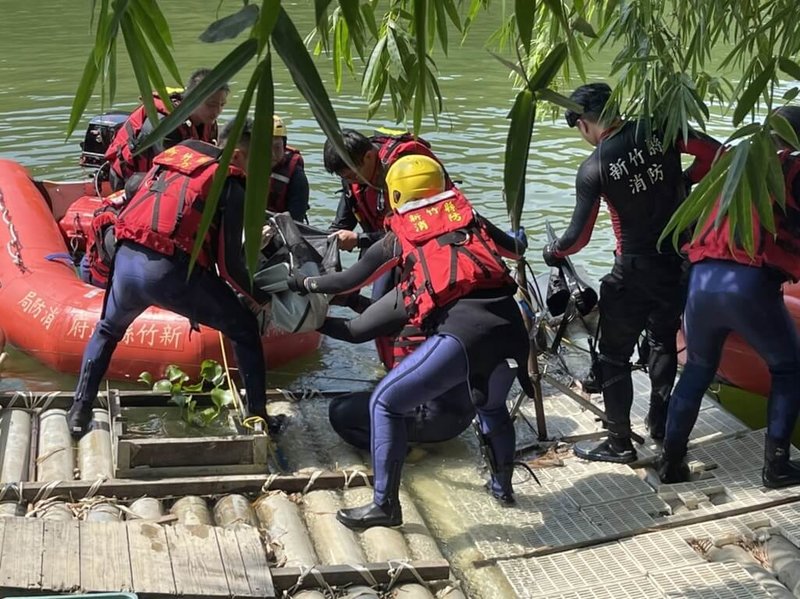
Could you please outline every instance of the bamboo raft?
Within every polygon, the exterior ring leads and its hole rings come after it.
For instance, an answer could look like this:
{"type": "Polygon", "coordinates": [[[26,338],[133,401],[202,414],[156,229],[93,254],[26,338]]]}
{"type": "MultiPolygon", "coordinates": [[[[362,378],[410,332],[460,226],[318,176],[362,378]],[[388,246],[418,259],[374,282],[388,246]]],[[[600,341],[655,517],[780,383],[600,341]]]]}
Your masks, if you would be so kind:
{"type": "MultiPolygon", "coordinates": [[[[288,424],[278,439],[287,472],[253,472],[247,467],[262,463],[238,441],[227,446],[209,438],[201,443],[217,443],[219,464],[203,469],[180,446],[166,462],[155,457],[170,451],[168,438],[156,449],[138,449],[139,462],[118,477],[121,438],[115,431],[115,404],[155,406],[165,399],[142,393],[115,393],[95,415],[102,425],[74,445],[64,439],[68,394],[40,397],[0,396],[0,542],[0,595],[79,591],[134,592],[143,597],[351,597],[456,598],[533,597],[551,599],[718,597],[788,598],[800,594],[800,582],[791,578],[800,568],[800,488],[766,490],[759,484],[764,431],[752,431],[714,402],[705,399],[689,450],[696,481],[679,485],[660,485],[650,469],[658,448],[650,442],[637,447],[641,459],[634,467],[584,462],[571,457],[568,442],[603,435],[595,416],[551,387],[545,405],[552,442],[538,443],[533,405],[523,405],[517,425],[519,453],[536,467],[541,486],[522,478],[515,481],[518,503],[514,508],[501,508],[486,495],[475,440],[467,433],[452,443],[429,448],[430,457],[406,467],[402,500],[405,522],[398,530],[378,528],[354,534],[334,519],[337,508],[365,503],[371,495],[367,457],[338,441],[317,402],[274,393],[268,411],[286,416],[288,424]],[[445,468],[430,472],[440,452],[447,452],[445,468]],[[221,464],[224,474],[209,473],[221,464]]],[[[641,431],[650,388],[645,376],[635,374],[634,428],[641,431]]]]}

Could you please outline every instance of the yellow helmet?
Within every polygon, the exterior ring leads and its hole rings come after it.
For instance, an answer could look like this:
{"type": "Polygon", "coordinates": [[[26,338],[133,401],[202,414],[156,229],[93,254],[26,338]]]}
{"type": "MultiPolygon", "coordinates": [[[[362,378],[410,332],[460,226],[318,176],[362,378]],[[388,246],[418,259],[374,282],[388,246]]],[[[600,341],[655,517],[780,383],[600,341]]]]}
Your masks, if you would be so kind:
{"type": "Polygon", "coordinates": [[[282,119],[278,115],[273,115],[273,137],[287,137],[287,130],[285,125],[282,119]]]}
{"type": "Polygon", "coordinates": [[[407,202],[432,196],[445,191],[445,176],[441,165],[434,159],[424,155],[408,155],[400,158],[392,164],[386,175],[386,184],[388,191],[389,204],[392,209],[396,210],[407,202]]]}

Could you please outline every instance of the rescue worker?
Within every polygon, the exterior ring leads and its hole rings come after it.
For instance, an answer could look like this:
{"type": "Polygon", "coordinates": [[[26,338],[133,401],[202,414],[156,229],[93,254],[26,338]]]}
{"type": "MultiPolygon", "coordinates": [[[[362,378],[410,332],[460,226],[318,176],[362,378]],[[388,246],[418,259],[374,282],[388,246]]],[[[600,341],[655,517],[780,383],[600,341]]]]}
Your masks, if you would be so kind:
{"type": "Polygon", "coordinates": [[[600,293],[600,372],[609,436],[597,446],[580,442],[574,446],[575,455],[588,460],[628,463],[636,461],[637,455],[631,442],[630,413],[633,397],[630,357],[642,331],[646,331],[650,351],[648,365],[651,386],[650,407],[646,422],[652,439],[663,438],[667,406],[677,368],[676,336],[685,299],[685,278],[682,258],[668,248],[662,253],[656,240],[686,195],[684,176],[693,183],[699,181],[709,170],[720,144],[709,137],[690,130],[688,138],[666,148],[660,133],[650,130],[646,122],[622,120],[615,107],[608,104],[612,89],[604,83],[593,83],[576,88],[570,98],[584,108],[582,112],[567,111],[565,116],[569,127],[577,127],[584,140],[596,149],[580,166],[576,180],[576,205],[567,231],[543,249],[543,260],[550,266],[559,266],[563,257],[576,253],[589,242],[602,198],[607,202],[617,243],[613,269],[602,279],[600,293]],[[681,153],[694,154],[695,160],[686,172],[682,174],[681,153]]]}
{"type": "MultiPolygon", "coordinates": [[[[386,182],[392,215],[387,221],[400,241],[402,252],[398,262],[404,274],[393,298],[391,292],[368,309],[383,302],[397,306],[401,321],[421,329],[428,338],[410,355],[392,369],[378,385],[370,398],[371,455],[375,477],[373,501],[366,505],[337,512],[337,520],[354,529],[402,524],[399,490],[401,471],[407,447],[406,414],[424,403],[447,396],[468,384],[493,468],[489,487],[493,495],[505,504],[513,502],[512,476],[516,438],[505,401],[516,371],[506,361],[511,357],[519,364],[526,364],[528,352],[527,334],[513,295],[517,288],[500,255],[501,248],[512,256],[519,242],[499,231],[474,212],[467,199],[455,188],[447,189],[447,178],[441,165],[434,159],[420,154],[400,157],[387,172],[386,182]]],[[[530,391],[529,379],[521,375],[520,382],[530,391]]]]}
{"type": "MultiPolygon", "coordinates": [[[[760,223],[758,213],[753,211],[753,235],[755,254],[751,257],[741,246],[738,235],[732,240],[727,218],[717,228],[714,224],[719,206],[710,214],[700,235],[685,248],[692,263],[684,321],[687,361],[671,400],[659,472],[662,482],[675,483],[689,481],[689,471],[685,461],[689,436],[697,419],[703,395],[713,379],[721,358],[724,343],[729,333],[736,332],[767,362],[771,377],[771,388],[767,406],[767,428],[762,480],[767,488],[777,488],[800,484],[800,462],[790,460],[790,440],[800,409],[800,344],[795,325],[784,303],[781,288],[783,282],[800,280],[800,152],[792,152],[785,145],[780,154],[785,182],[786,205],[784,209],[771,197],[776,231],[774,238],[760,223]]],[[[786,118],[800,136],[800,107],[783,107],[777,112],[786,118]]]]}
{"type": "Polygon", "coordinates": [[[297,222],[307,222],[306,214],[309,206],[309,185],[304,169],[304,160],[299,150],[287,145],[287,130],[282,118],[273,114],[272,167],[270,187],[267,209],[273,213],[289,212],[293,220],[297,222]]]}
{"type": "MultiPolygon", "coordinates": [[[[340,249],[350,251],[356,247],[362,250],[367,248],[384,235],[384,220],[386,209],[383,193],[385,172],[399,157],[411,154],[421,154],[438,160],[427,142],[410,134],[394,135],[379,134],[368,138],[354,129],[343,129],[342,133],[344,144],[352,160],[359,168],[359,172],[354,172],[347,164],[330,141],[326,140],[323,152],[325,170],[342,178],[343,193],[338,206],[336,215],[328,230],[337,233],[340,249]],[[361,225],[362,233],[358,234],[354,231],[357,225],[361,225]]],[[[453,186],[452,182],[447,178],[447,189],[453,186]]]]}
{"type": "Polygon", "coordinates": [[[266,418],[266,389],[264,357],[256,317],[237,297],[237,291],[261,305],[269,298],[252,289],[242,252],[242,240],[246,170],[252,125],[248,119],[239,140],[229,139],[233,122],[221,133],[220,148],[194,139],[166,150],[155,158],[153,167],[137,192],[120,214],[115,231],[120,244],[115,255],[109,288],[106,292],[103,314],[85,350],[74,401],[68,415],[69,428],[74,436],[79,437],[86,432],[92,416],[91,409],[115,348],[133,321],[149,306],[158,306],[220,331],[232,341],[251,414],[266,418]],[[194,268],[189,273],[189,261],[204,206],[222,150],[227,143],[236,144],[211,228],[205,238],[194,268]]]}
{"type": "MultiPolygon", "coordinates": [[[[193,111],[188,120],[158,143],[139,154],[134,156],[138,142],[146,137],[155,127],[148,117],[143,104],[136,108],[117,132],[105,155],[110,165],[109,177],[112,188],[116,191],[123,189],[128,178],[135,173],[149,171],[154,157],[164,150],[184,140],[195,139],[214,144],[218,137],[217,120],[227,101],[230,86],[226,84],[206,98],[204,102],[193,111]]],[[[205,67],[194,71],[188,79],[185,91],[173,94],[169,99],[174,103],[178,103],[195,89],[211,71],[205,67]]],[[[154,94],[154,102],[161,119],[171,111],[163,99],[154,94]]]]}

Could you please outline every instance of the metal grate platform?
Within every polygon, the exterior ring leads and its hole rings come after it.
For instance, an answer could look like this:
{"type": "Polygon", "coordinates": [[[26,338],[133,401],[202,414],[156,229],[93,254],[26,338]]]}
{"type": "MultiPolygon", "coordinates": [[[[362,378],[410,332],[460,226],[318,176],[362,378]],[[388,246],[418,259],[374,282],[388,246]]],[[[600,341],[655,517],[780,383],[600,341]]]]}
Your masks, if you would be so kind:
{"type": "MultiPolygon", "coordinates": [[[[581,589],[550,595],[539,595],[539,599],[659,599],[665,597],[647,577],[641,577],[618,582],[613,582],[604,586],[581,589]]],[[[521,597],[534,597],[526,594],[521,597]]]]}
{"type": "Polygon", "coordinates": [[[671,512],[669,505],[654,495],[627,499],[612,503],[586,507],[584,512],[589,520],[606,535],[628,532],[650,527],[671,512]]]}
{"type": "Polygon", "coordinates": [[[670,530],[667,531],[642,535],[626,539],[620,542],[620,546],[629,554],[640,568],[650,573],[691,565],[705,563],[704,559],[688,544],[685,537],[680,531],[670,530]]]}
{"type": "Polygon", "coordinates": [[[750,575],[740,564],[714,563],[683,568],[666,572],[660,572],[652,575],[653,580],[667,598],[708,599],[771,599],[771,594],[756,581],[750,575]]]}

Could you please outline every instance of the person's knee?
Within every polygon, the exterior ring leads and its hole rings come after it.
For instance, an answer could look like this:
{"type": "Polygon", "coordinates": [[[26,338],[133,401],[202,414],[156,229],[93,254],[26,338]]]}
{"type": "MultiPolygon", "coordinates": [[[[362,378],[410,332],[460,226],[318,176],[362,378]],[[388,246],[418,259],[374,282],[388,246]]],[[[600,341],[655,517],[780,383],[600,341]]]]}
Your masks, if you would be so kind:
{"type": "Polygon", "coordinates": [[[369,392],[355,393],[335,398],[330,402],[328,415],[331,426],[338,435],[349,444],[362,449],[369,449],[370,441],[369,404],[369,392]]]}

